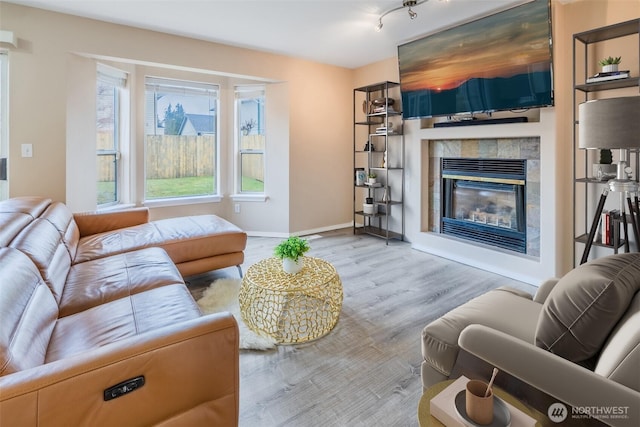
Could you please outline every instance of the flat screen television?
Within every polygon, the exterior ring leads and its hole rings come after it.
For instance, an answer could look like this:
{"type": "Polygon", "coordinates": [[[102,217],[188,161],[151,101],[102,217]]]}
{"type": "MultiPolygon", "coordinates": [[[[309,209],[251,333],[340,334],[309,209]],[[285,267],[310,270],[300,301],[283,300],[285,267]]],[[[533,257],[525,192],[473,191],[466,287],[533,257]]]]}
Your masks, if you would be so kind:
{"type": "Polygon", "coordinates": [[[535,0],[489,16],[472,21],[398,46],[398,55],[403,115],[405,119],[432,117],[545,107],[553,105],[553,85],[551,35],[551,16],[549,0],[535,0]]]}

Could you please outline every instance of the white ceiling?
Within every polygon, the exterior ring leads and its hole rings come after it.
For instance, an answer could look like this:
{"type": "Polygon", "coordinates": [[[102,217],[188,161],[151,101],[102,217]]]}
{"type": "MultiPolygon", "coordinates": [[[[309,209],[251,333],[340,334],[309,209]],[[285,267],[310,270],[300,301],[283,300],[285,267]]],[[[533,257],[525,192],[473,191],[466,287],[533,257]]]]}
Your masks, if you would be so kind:
{"type": "Polygon", "coordinates": [[[19,4],[189,37],[292,56],[349,68],[354,68],[395,56],[397,45],[423,35],[522,3],[530,0],[430,0],[412,8],[418,15],[415,20],[410,20],[406,9],[393,12],[384,18],[382,31],[376,32],[374,27],[383,12],[402,5],[402,0],[7,0],[6,2],[19,4]]]}

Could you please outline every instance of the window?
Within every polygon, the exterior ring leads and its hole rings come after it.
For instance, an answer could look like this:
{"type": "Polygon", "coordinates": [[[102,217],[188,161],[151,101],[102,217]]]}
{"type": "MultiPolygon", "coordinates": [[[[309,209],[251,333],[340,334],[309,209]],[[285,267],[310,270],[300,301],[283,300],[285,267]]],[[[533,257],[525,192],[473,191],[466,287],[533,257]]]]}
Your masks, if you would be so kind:
{"type": "Polygon", "coordinates": [[[151,200],[211,196],[218,195],[217,171],[218,127],[218,86],[211,84],[146,77],[145,141],[145,200],[151,200]]]}
{"type": "Polygon", "coordinates": [[[0,52],[0,201],[9,198],[8,185],[8,166],[7,164],[8,152],[8,94],[7,90],[8,86],[8,56],[6,52],[0,52]]]}
{"type": "Polygon", "coordinates": [[[237,192],[242,194],[253,193],[264,193],[264,178],[265,134],[265,91],[264,86],[237,86],[235,90],[236,108],[236,125],[237,171],[237,192]]]}
{"type": "Polygon", "coordinates": [[[118,203],[120,199],[122,178],[121,173],[121,146],[122,126],[121,103],[122,99],[121,92],[126,87],[127,77],[125,72],[98,64],[97,78],[96,119],[97,139],[96,143],[97,149],[97,206],[103,206],[118,203]]]}

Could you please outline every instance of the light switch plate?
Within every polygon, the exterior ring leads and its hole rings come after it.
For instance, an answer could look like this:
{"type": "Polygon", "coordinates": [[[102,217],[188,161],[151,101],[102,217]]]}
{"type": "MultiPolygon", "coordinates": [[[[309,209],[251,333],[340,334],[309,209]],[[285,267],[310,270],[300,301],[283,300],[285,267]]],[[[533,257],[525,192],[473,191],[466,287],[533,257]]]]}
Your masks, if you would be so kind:
{"type": "Polygon", "coordinates": [[[33,149],[32,144],[22,144],[21,147],[22,158],[29,157],[33,157],[33,149]]]}

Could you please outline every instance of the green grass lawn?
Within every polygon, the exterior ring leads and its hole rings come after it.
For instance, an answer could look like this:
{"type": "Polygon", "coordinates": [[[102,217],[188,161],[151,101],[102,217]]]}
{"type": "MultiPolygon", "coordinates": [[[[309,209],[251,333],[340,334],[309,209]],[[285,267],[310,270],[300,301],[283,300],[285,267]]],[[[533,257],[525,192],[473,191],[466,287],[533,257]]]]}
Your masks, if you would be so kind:
{"type": "MultiPolygon", "coordinates": [[[[210,177],[185,177],[183,178],[161,179],[150,179],[146,181],[147,190],[147,195],[146,199],[155,199],[192,196],[211,195],[215,186],[215,180],[210,177]]],[[[98,204],[107,203],[114,200],[114,182],[98,182],[98,204]]],[[[244,192],[264,192],[264,182],[247,177],[243,177],[242,182],[242,187],[244,192]]]]}

